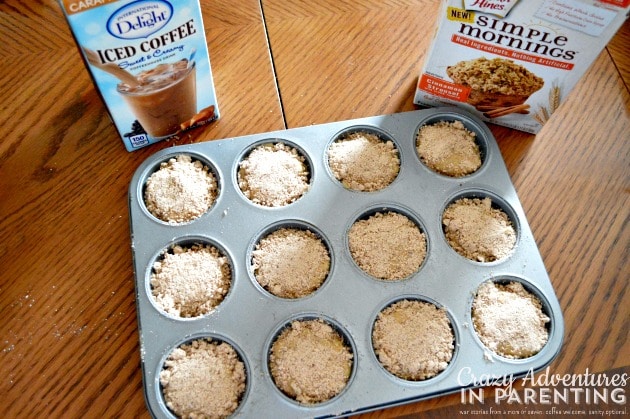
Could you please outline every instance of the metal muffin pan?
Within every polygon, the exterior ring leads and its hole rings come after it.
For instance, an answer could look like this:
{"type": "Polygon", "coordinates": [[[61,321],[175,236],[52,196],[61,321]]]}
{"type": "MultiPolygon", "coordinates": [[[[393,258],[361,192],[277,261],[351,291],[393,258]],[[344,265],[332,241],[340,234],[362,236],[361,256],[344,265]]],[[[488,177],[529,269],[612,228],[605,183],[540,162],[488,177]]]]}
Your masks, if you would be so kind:
{"type": "Polygon", "coordinates": [[[246,389],[235,417],[332,417],[369,411],[443,395],[476,386],[474,377],[509,376],[516,378],[544,368],[557,356],[563,341],[564,326],[560,306],[495,140],[485,123],[461,110],[450,108],[436,108],[332,123],[162,149],[142,163],[134,175],[129,190],[130,228],[135,275],[142,372],[147,405],[153,417],[173,418],[164,401],[158,375],[168,354],[179,345],[203,336],[229,342],[245,362],[247,378],[246,389]],[[318,405],[304,406],[282,394],[269,375],[268,354],[275,335],[293,319],[318,317],[328,321],[348,340],[354,356],[350,382],[339,395],[318,405]],[[449,367],[433,378],[416,382],[402,380],[387,372],[377,359],[372,346],[372,328],[379,311],[401,298],[421,299],[446,308],[455,337],[455,349],[449,367]],[[223,301],[213,312],[200,318],[182,319],[168,315],[154,305],[149,282],[154,261],[175,243],[211,242],[228,256],[232,269],[232,287],[223,301]],[[508,359],[492,353],[483,346],[472,326],[471,307],[476,288],[487,280],[518,281],[541,299],[545,313],[550,317],[548,342],[538,354],[526,359],[508,359]],[[251,251],[261,236],[281,226],[308,228],[323,238],[330,251],[331,265],[329,276],[314,294],[295,300],[282,299],[266,292],[257,282],[251,269],[251,251]],[[357,267],[348,250],[347,232],[355,221],[369,213],[389,210],[398,211],[415,221],[427,237],[427,256],[418,271],[404,280],[385,281],[372,278],[357,267]],[[161,162],[184,153],[207,164],[218,178],[219,196],[208,212],[188,224],[170,225],[153,217],[142,202],[145,181],[159,166],[161,162]],[[473,262],[456,253],[448,244],[442,231],[442,214],[447,205],[459,197],[488,197],[508,214],[517,230],[517,243],[510,257],[490,263],[473,262]],[[269,208],[251,203],[240,190],[236,181],[239,163],[253,145],[281,141],[304,153],[310,172],[310,189],[300,199],[284,207],[269,208]],[[387,188],[373,192],[350,191],[334,178],[327,164],[327,147],[343,132],[356,128],[374,130],[393,140],[398,150],[401,164],[399,175],[387,188]],[[434,173],[421,162],[414,148],[419,127],[441,121],[459,120],[476,134],[482,154],[482,166],[476,173],[460,178],[452,178],[434,173]]]}

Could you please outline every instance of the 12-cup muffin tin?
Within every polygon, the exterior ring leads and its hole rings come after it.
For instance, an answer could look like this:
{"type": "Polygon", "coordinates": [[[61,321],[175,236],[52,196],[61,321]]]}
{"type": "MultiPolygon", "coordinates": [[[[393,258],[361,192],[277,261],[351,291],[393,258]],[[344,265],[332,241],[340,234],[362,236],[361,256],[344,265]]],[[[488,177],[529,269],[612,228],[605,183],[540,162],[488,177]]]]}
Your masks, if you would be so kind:
{"type": "Polygon", "coordinates": [[[129,193],[131,239],[134,262],[143,382],[148,408],[155,417],[173,417],[163,398],[159,375],[167,356],[175,348],[194,339],[206,337],[232,344],[245,364],[247,379],[245,392],[234,417],[320,417],[348,415],[416,401],[478,386],[483,377],[510,376],[515,378],[546,367],[559,352],[563,338],[563,321],[560,307],[498,147],[489,129],[480,120],[456,108],[436,108],[325,124],[169,148],[155,154],[140,165],[131,182],[129,193]],[[354,354],[351,378],[343,391],[331,400],[306,407],[287,397],[276,387],[269,373],[268,356],[275,335],[294,319],[323,318],[341,332],[354,354]],[[434,378],[413,382],[398,378],[382,368],[372,347],[372,328],[379,311],[402,298],[421,299],[447,309],[455,339],[455,350],[448,367],[434,378]],[[200,243],[211,243],[228,256],[232,270],[232,286],[223,302],[209,315],[190,319],[176,318],[160,310],[152,300],[150,281],[152,266],[162,252],[175,244],[200,243]],[[538,354],[526,359],[509,359],[496,355],[483,346],[472,325],[471,306],[477,287],[487,280],[518,281],[541,300],[545,314],[550,318],[548,342],[538,354]],[[251,268],[251,252],[259,239],[278,227],[305,227],[319,235],[330,249],[331,270],[324,284],[310,296],[291,300],[272,296],[257,283],[251,268]],[[415,221],[427,237],[427,255],[418,272],[400,281],[384,281],[370,277],[357,266],[348,250],[347,232],[355,221],[371,214],[390,210],[400,212],[415,221]],[[148,177],[159,168],[161,162],[185,153],[209,166],[219,181],[219,196],[206,214],[186,224],[172,225],[154,218],[143,203],[143,187],[148,177]],[[488,197],[509,216],[517,232],[517,243],[510,257],[486,264],[460,257],[447,243],[442,228],[442,214],[448,204],[461,197],[488,197]],[[251,203],[240,190],[236,179],[239,163],[255,145],[280,142],[290,145],[305,156],[310,175],[310,188],[300,199],[284,207],[264,207],[251,203]],[[401,163],[399,175],[389,186],[377,192],[359,192],[346,189],[334,177],[327,163],[327,146],[345,132],[358,129],[373,132],[396,143],[401,163]],[[423,164],[416,153],[416,134],[422,125],[459,120],[476,135],[482,155],[482,167],[473,174],[458,179],[437,174],[423,164]]]}

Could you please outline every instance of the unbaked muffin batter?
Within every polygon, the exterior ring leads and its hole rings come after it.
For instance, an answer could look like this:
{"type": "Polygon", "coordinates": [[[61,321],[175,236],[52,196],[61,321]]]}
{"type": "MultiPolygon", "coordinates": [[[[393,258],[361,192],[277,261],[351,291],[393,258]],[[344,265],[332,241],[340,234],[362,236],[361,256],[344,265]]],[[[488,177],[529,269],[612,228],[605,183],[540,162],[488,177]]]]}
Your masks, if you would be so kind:
{"type": "Polygon", "coordinates": [[[280,334],[272,346],[269,360],[270,372],[277,387],[287,395],[303,404],[314,404],[328,400],[340,393],[345,387],[348,382],[352,370],[353,358],[352,351],[345,343],[341,335],[332,327],[321,319],[315,320],[296,320],[280,334]]]}
{"type": "Polygon", "coordinates": [[[415,381],[428,379],[435,376],[445,369],[453,356],[454,346],[454,337],[448,317],[444,309],[438,308],[433,304],[416,300],[402,300],[393,304],[380,312],[374,325],[372,337],[375,352],[381,364],[391,373],[403,379],[415,381]]]}
{"type": "Polygon", "coordinates": [[[446,238],[450,246],[461,255],[469,259],[480,262],[490,262],[502,259],[508,256],[512,251],[516,242],[516,232],[507,214],[500,209],[492,207],[492,202],[490,198],[462,198],[449,205],[444,212],[442,221],[446,238]]]}
{"type": "Polygon", "coordinates": [[[232,346],[225,342],[220,342],[207,339],[198,339],[174,349],[165,362],[164,368],[160,373],[160,382],[166,404],[170,410],[179,417],[200,418],[223,418],[232,414],[238,407],[245,390],[246,382],[246,374],[244,364],[232,346]]]}
{"type": "Polygon", "coordinates": [[[526,358],[537,354],[544,346],[548,339],[548,334],[547,326],[550,321],[549,317],[543,313],[541,300],[526,290],[520,282],[514,281],[504,284],[487,281],[478,288],[472,307],[472,317],[474,328],[483,344],[495,353],[508,358],[526,358]]]}

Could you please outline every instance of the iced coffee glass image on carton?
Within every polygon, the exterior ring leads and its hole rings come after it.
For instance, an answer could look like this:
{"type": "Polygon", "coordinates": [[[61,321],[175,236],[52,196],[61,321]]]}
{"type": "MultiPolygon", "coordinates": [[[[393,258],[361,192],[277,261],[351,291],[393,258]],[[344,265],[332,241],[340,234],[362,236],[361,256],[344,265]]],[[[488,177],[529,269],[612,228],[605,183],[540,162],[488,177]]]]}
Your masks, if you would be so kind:
{"type": "Polygon", "coordinates": [[[93,80],[126,147],[130,151],[178,134],[192,127],[204,124],[219,117],[204,29],[198,0],[118,0],[86,2],[82,1],[62,0],[61,4],[75,39],[93,80]]]}
{"type": "Polygon", "coordinates": [[[630,0],[444,0],[437,19],[437,31],[418,81],[414,104],[431,106],[456,105],[477,114],[481,119],[527,132],[537,133],[553,114],[625,20],[630,10],[630,0]]]}

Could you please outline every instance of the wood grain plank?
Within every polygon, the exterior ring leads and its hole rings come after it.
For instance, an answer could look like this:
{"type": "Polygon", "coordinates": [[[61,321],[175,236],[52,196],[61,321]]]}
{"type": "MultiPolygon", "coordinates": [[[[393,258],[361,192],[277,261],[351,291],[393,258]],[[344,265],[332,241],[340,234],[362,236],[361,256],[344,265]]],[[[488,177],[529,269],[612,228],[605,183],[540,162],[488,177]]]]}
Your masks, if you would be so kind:
{"type": "Polygon", "coordinates": [[[620,75],[624,82],[626,88],[630,90],[630,20],[626,20],[625,22],[607,46],[607,49],[610,54],[613,61],[618,70],[620,75]]]}
{"type": "Polygon", "coordinates": [[[64,20],[59,18],[60,9],[56,1],[50,0],[36,0],[25,2],[17,0],[6,0],[0,3],[0,20],[2,24],[0,28],[0,34],[3,40],[3,44],[0,50],[0,57],[7,58],[19,56],[31,53],[48,52],[57,50],[74,44],[73,38],[67,36],[70,32],[64,20]]]}
{"type": "Polygon", "coordinates": [[[438,3],[429,1],[404,1],[385,4],[374,2],[299,2],[263,1],[270,43],[277,74],[278,82],[288,127],[294,127],[403,111],[413,109],[413,94],[423,58],[429,44],[438,3]]]}

